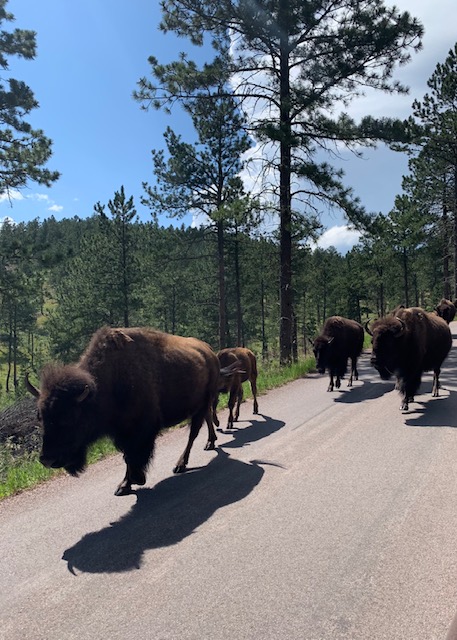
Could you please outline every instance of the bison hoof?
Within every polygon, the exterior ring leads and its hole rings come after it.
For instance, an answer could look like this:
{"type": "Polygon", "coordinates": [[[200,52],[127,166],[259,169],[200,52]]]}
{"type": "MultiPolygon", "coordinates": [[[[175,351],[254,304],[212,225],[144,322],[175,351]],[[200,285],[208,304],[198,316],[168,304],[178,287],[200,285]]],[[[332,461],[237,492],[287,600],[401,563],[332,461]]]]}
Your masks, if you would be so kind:
{"type": "Polygon", "coordinates": [[[208,451],[211,450],[215,450],[215,443],[210,441],[208,441],[203,449],[208,451]]]}
{"type": "Polygon", "coordinates": [[[119,485],[114,494],[115,496],[119,496],[130,495],[132,492],[131,485],[127,484],[126,485],[122,484],[120,485],[119,485]]]}
{"type": "Polygon", "coordinates": [[[174,467],[173,472],[173,473],[177,474],[184,473],[186,470],[186,465],[184,464],[178,464],[174,467]]]}

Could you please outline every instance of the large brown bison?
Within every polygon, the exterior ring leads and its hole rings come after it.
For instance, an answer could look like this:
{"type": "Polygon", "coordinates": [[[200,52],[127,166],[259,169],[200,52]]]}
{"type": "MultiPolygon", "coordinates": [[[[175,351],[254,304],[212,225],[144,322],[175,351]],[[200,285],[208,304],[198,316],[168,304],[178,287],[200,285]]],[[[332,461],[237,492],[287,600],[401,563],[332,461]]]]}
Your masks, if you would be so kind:
{"type": "Polygon", "coordinates": [[[435,308],[435,312],[449,324],[452,320],[453,322],[456,312],[456,308],[453,302],[444,298],[443,297],[435,308]]]}
{"type": "Polygon", "coordinates": [[[352,386],[354,377],[358,381],[357,360],[363,350],[364,332],[362,325],[353,320],[338,316],[331,316],[325,321],[322,332],[315,340],[311,342],[316,360],[316,366],[319,373],[323,374],[327,370],[330,377],[328,391],[333,391],[334,387],[340,388],[342,379],[347,372],[348,358],[352,359],[348,386],[352,386]]]}
{"type": "Polygon", "coordinates": [[[76,476],[85,469],[88,446],[102,436],[110,437],[118,449],[123,452],[127,473],[114,494],[121,495],[129,493],[132,484],[145,485],[146,471],[153,453],[156,436],[160,430],[191,418],[188,442],[174,469],[175,474],[185,471],[192,445],[205,419],[208,425],[209,435],[205,449],[214,449],[216,437],[212,422],[212,404],[218,388],[220,376],[229,375],[238,369],[236,363],[227,371],[221,372],[218,358],[209,345],[197,339],[177,336],[146,328],[127,328],[117,329],[105,327],[97,331],[77,364],[71,365],[48,365],[42,370],[39,391],[26,379],[27,388],[37,398],[38,414],[43,430],[43,440],[40,460],[46,467],[61,468],[76,476]]]}
{"type": "Polygon", "coordinates": [[[372,337],[372,350],[371,363],[379,373],[382,379],[388,380],[394,374],[397,379],[397,386],[402,396],[401,409],[406,411],[420,386],[423,372],[433,371],[432,397],[436,397],[439,393],[439,377],[442,363],[448,354],[452,344],[452,337],[449,327],[445,321],[434,313],[429,313],[418,307],[400,309],[396,316],[387,316],[374,321],[371,328],[366,324],[367,331],[372,337]]]}
{"type": "Polygon", "coordinates": [[[216,410],[219,393],[229,393],[228,408],[229,406],[229,414],[227,428],[233,428],[233,424],[239,417],[240,405],[243,399],[243,382],[249,380],[253,396],[253,413],[258,415],[257,386],[257,364],[255,354],[250,350],[243,347],[225,348],[217,353],[222,371],[239,361],[241,371],[229,377],[221,378],[217,396],[215,398],[213,410],[213,419],[216,426],[219,426],[219,421],[217,417],[216,410]],[[236,403],[235,414],[232,412],[236,403]]]}

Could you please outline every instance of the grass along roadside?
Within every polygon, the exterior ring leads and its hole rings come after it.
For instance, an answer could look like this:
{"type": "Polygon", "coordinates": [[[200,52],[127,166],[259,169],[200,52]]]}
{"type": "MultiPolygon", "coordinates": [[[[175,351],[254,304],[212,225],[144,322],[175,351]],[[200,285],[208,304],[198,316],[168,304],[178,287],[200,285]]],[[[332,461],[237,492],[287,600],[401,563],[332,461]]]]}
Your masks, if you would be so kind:
{"type": "MultiPolygon", "coordinates": [[[[0,499],[19,493],[64,472],[63,470],[54,470],[43,467],[38,459],[38,451],[33,451],[19,457],[15,456],[14,445],[8,442],[0,447],[0,499]]],[[[314,357],[309,357],[287,367],[281,367],[277,364],[272,363],[267,365],[263,365],[259,372],[257,384],[259,394],[265,393],[267,390],[275,388],[302,377],[314,369],[315,365],[314,357]]],[[[89,465],[107,456],[117,452],[111,441],[105,438],[98,441],[90,448],[88,459],[89,465]]],[[[223,393],[220,397],[218,408],[222,409],[227,407],[228,395],[223,393]]],[[[244,383],[244,399],[252,397],[249,383],[244,383]]]]}

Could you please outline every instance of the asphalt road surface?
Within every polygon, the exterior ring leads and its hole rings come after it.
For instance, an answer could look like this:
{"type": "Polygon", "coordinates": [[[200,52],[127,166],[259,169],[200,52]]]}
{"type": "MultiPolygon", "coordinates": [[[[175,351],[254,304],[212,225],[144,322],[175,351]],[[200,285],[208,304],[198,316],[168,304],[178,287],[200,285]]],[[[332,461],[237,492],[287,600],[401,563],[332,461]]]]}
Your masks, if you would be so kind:
{"type": "Polygon", "coordinates": [[[425,373],[420,391],[407,414],[400,411],[400,399],[393,382],[383,382],[369,364],[368,353],[360,359],[360,380],[351,388],[327,393],[327,376],[311,375],[259,397],[260,415],[252,416],[252,399],[242,404],[240,421],[232,432],[225,429],[227,413],[222,411],[217,451],[205,452],[206,431],[203,427],[191,453],[189,472],[175,477],[171,471],[185,445],[187,434],[181,429],[160,436],[146,486],[123,498],[112,495],[124,474],[124,463],[118,455],[90,467],[79,479],[64,476],[16,497],[0,502],[0,638],[7,640],[144,640],[339,640],[449,640],[457,638],[457,498],[457,350],[456,342],[443,368],[441,397],[431,398],[431,375],[425,373]]]}

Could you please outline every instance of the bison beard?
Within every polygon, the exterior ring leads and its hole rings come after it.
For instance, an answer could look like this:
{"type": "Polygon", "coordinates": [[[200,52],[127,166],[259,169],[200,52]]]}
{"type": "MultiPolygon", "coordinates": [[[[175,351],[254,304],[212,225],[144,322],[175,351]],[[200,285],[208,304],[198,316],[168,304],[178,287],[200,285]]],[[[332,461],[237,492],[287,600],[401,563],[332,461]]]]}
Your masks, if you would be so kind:
{"type": "Polygon", "coordinates": [[[43,431],[43,444],[40,460],[46,467],[62,467],[70,474],[76,476],[85,470],[88,446],[102,436],[108,436],[124,455],[127,473],[115,492],[119,496],[130,493],[132,484],[143,485],[146,480],[146,471],[153,454],[156,437],[160,430],[191,418],[190,431],[187,445],[174,468],[175,474],[185,471],[193,443],[205,419],[208,426],[208,439],[205,449],[214,449],[216,436],[212,422],[212,406],[221,377],[234,375],[241,367],[238,361],[226,370],[221,370],[217,356],[207,344],[197,339],[175,336],[151,329],[137,328],[116,329],[105,327],[95,333],[88,347],[76,365],[48,365],[42,370],[39,391],[26,379],[27,388],[37,399],[38,412],[43,431]]]}

